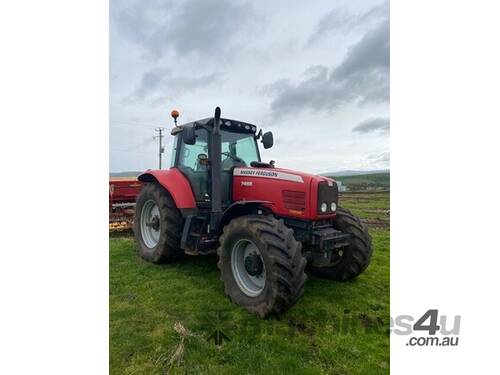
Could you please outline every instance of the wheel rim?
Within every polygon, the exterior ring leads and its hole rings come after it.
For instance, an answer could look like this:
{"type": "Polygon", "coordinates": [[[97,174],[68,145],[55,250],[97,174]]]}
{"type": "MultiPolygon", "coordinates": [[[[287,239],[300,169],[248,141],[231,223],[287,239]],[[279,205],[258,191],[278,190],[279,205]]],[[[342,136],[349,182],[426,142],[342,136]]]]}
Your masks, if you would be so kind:
{"type": "Polygon", "coordinates": [[[245,239],[241,239],[234,244],[231,254],[231,267],[236,282],[242,292],[250,297],[258,296],[264,289],[266,281],[266,271],[262,256],[257,246],[252,241],[245,239]]]}
{"type": "Polygon", "coordinates": [[[143,241],[145,245],[149,248],[154,248],[158,244],[160,237],[160,214],[159,209],[156,203],[152,200],[147,200],[142,208],[140,222],[140,228],[143,241]]]}

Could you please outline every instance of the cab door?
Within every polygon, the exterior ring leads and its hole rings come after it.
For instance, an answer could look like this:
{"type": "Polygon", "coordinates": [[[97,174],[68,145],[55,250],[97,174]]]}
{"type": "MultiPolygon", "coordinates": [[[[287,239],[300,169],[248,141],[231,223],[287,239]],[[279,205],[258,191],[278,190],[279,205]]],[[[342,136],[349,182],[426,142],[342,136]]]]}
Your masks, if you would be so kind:
{"type": "Polygon", "coordinates": [[[208,132],[204,129],[196,129],[196,143],[192,145],[186,145],[181,139],[178,143],[178,157],[176,163],[177,168],[184,174],[189,181],[193,190],[193,193],[197,202],[206,202],[210,200],[209,181],[209,172],[207,164],[203,159],[207,157],[208,153],[208,132]]]}

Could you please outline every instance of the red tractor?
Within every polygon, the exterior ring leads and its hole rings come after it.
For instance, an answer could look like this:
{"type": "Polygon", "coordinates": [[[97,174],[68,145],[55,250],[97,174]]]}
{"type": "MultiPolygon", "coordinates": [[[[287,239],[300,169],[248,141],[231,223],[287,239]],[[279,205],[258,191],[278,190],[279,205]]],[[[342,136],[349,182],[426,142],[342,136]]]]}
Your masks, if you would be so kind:
{"type": "Polygon", "coordinates": [[[309,272],[330,279],[342,281],[354,278],[368,267],[372,253],[371,238],[365,225],[349,211],[338,206],[338,189],[335,181],[328,178],[275,167],[274,162],[261,162],[257,141],[261,141],[265,150],[273,146],[272,132],[257,132],[256,126],[245,122],[221,118],[221,112],[218,106],[213,117],[177,126],[178,111],[171,112],[176,124],[171,133],[175,137],[171,168],[167,170],[149,170],[137,177],[144,185],[137,199],[135,211],[134,230],[139,254],[144,259],[154,263],[178,261],[185,255],[207,254],[216,252],[225,292],[233,302],[262,317],[287,310],[301,297],[306,279],[306,265],[309,272]]]}

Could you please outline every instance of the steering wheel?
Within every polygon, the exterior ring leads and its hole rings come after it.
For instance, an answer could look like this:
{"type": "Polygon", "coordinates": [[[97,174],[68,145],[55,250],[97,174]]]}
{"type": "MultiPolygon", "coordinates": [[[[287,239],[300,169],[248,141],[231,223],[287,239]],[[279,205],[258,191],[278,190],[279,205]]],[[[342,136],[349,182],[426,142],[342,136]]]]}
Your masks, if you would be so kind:
{"type": "Polygon", "coordinates": [[[226,156],[239,163],[244,163],[244,161],[240,158],[228,152],[222,152],[221,154],[226,156]]]}

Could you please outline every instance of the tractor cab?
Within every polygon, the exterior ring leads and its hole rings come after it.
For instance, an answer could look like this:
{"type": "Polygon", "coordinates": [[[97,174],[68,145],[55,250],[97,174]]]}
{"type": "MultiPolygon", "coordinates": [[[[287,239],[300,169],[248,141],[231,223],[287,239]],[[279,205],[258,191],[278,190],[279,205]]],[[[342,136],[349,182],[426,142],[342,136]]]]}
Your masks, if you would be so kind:
{"type": "Polygon", "coordinates": [[[209,205],[211,201],[211,180],[210,171],[216,158],[220,163],[220,176],[221,204],[223,208],[231,205],[231,181],[234,168],[239,167],[249,167],[253,165],[265,165],[261,161],[257,140],[263,137],[266,141],[264,147],[272,147],[272,133],[266,133],[265,137],[257,133],[255,125],[229,119],[220,119],[221,152],[217,154],[210,153],[211,137],[213,130],[214,118],[208,118],[174,127],[171,133],[175,138],[171,163],[171,167],[179,169],[189,181],[196,201],[199,206],[209,205]]]}

